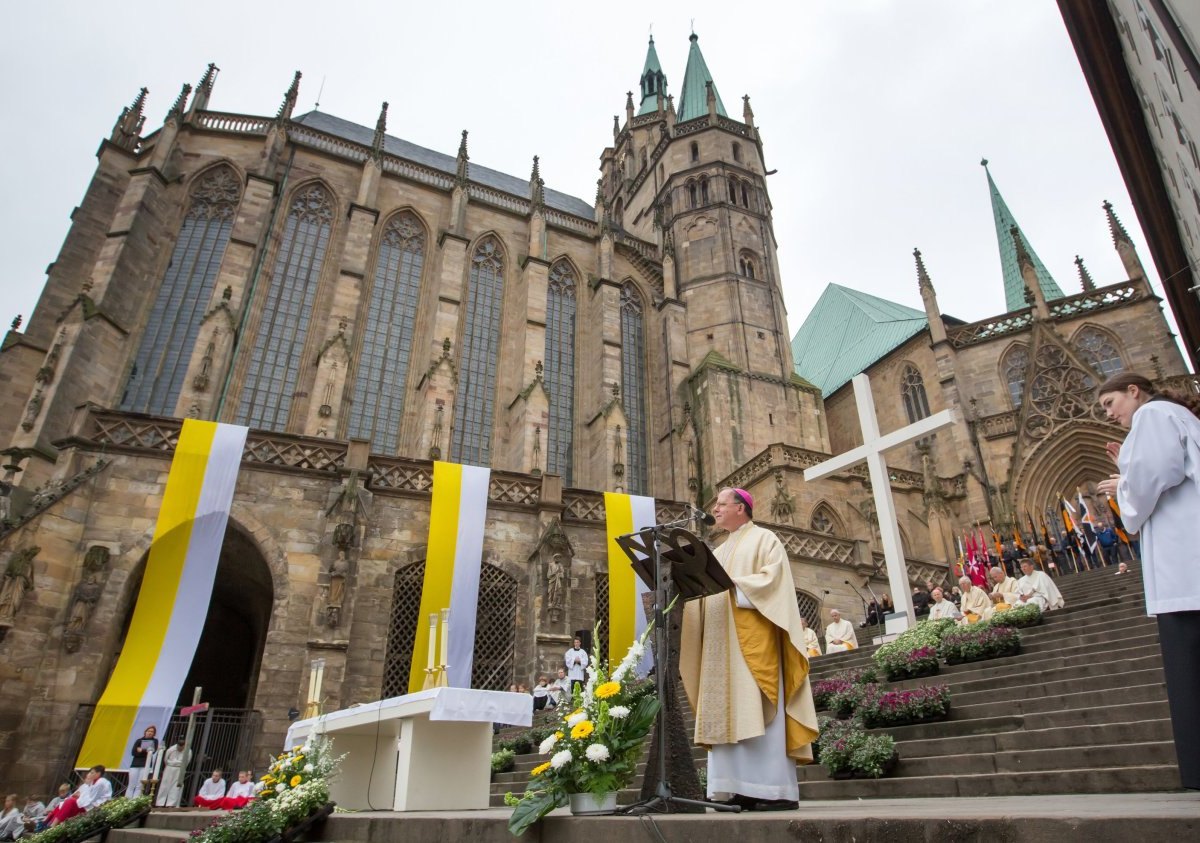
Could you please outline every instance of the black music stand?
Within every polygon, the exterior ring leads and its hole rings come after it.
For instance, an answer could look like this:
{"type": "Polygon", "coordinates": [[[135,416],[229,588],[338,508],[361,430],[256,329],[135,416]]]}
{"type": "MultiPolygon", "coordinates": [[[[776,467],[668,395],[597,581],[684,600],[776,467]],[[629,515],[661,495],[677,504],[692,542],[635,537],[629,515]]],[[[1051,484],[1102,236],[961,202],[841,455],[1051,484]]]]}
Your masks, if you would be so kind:
{"type": "Polygon", "coordinates": [[[629,558],[634,570],[653,592],[653,630],[656,692],[659,702],[656,727],[657,751],[657,786],[654,796],[627,807],[622,813],[670,812],[672,804],[721,811],[740,812],[739,806],[709,801],[684,798],[673,795],[667,773],[667,694],[670,650],[665,610],[672,598],[672,589],[684,602],[731,590],[734,584],[706,544],[682,526],[693,519],[689,517],[678,521],[656,525],[639,532],[618,536],[615,540],[629,558]],[[667,544],[670,549],[661,552],[659,544],[667,544]],[[663,564],[664,559],[671,563],[669,567],[663,564]]]}

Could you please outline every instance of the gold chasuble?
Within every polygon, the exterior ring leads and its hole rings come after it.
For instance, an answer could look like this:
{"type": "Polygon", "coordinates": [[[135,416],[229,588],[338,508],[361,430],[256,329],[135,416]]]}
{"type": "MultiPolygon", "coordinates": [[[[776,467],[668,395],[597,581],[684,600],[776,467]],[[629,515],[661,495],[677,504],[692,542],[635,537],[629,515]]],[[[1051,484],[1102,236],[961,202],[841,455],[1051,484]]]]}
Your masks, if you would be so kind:
{"type": "Polygon", "coordinates": [[[808,677],[809,667],[791,570],[784,546],[773,533],[750,522],[732,532],[714,554],[754,609],[737,608],[735,592],[727,592],[688,602],[684,607],[680,667],[684,687],[696,717],[695,744],[705,747],[736,743],[763,735],[778,709],[781,672],[786,716],[786,741],[788,756],[801,763],[812,763],[811,745],[818,736],[816,713],[808,677]]]}

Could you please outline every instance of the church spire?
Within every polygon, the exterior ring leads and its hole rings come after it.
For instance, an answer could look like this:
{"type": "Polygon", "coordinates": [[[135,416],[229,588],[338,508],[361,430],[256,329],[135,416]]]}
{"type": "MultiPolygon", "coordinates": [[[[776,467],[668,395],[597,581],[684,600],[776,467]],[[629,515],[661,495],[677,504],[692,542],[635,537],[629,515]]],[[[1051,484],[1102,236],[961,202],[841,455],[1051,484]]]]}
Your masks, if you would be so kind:
{"type": "Polygon", "coordinates": [[[533,162],[530,180],[530,187],[531,209],[535,211],[544,209],[545,202],[544,191],[544,182],[540,176],[539,156],[533,156],[533,162]]]}
{"type": "Polygon", "coordinates": [[[388,102],[384,101],[381,106],[381,110],[378,117],[372,144],[372,154],[377,158],[382,155],[386,134],[388,102]]]}
{"type": "Polygon", "coordinates": [[[298,97],[299,83],[302,76],[301,71],[296,70],[292,82],[277,113],[276,121],[281,123],[290,119],[294,110],[298,97]]]}
{"type": "Polygon", "coordinates": [[[678,106],[678,121],[682,122],[707,115],[709,111],[708,102],[708,86],[712,84],[712,92],[715,98],[716,110],[720,116],[728,116],[698,44],[698,36],[693,32],[690,37],[691,44],[678,106]]]}
{"type": "Polygon", "coordinates": [[[1118,246],[1123,243],[1132,245],[1132,241],[1127,231],[1114,212],[1111,202],[1106,200],[1102,206],[1105,211],[1111,234],[1114,242],[1114,246],[1118,246]]]}
{"type": "Polygon", "coordinates": [[[667,94],[667,78],[663,72],[656,52],[654,38],[650,36],[648,49],[643,71],[640,78],[641,100],[638,116],[658,111],[659,96],[665,98],[667,94]]]}
{"type": "Polygon", "coordinates": [[[921,252],[918,248],[914,248],[913,253],[916,264],[919,290],[922,298],[928,320],[931,339],[935,345],[946,340],[946,333],[935,291],[930,277],[925,266],[921,252]]]}
{"type": "Polygon", "coordinates": [[[1082,291],[1085,292],[1090,292],[1096,289],[1095,283],[1086,267],[1082,258],[1078,254],[1075,257],[1075,263],[1078,269],[1082,291]]]}
{"type": "Polygon", "coordinates": [[[123,109],[115,124],[109,140],[116,145],[128,150],[135,150],[140,142],[140,134],[145,121],[144,110],[148,88],[142,87],[131,105],[123,109]]]}
{"type": "Polygon", "coordinates": [[[192,90],[190,83],[184,83],[181,89],[180,93],[168,112],[167,119],[182,119],[189,96],[192,90]]]}
{"type": "Polygon", "coordinates": [[[1117,217],[1110,202],[1106,200],[1103,204],[1115,247],[1124,265],[1128,279],[1132,281],[1147,279],[1135,246],[1130,236],[1123,225],[1117,217]]]}
{"type": "Polygon", "coordinates": [[[189,112],[207,110],[209,101],[215,84],[215,78],[219,68],[213,63],[209,63],[203,75],[196,88],[189,112]]]}
{"type": "Polygon", "coordinates": [[[456,160],[456,184],[466,186],[469,180],[469,159],[467,147],[467,143],[468,131],[464,129],[461,134],[461,138],[456,160]]]}
{"type": "Polygon", "coordinates": [[[1019,310],[1026,306],[1024,291],[1027,282],[1022,275],[1020,259],[1018,253],[1018,244],[1035,272],[1043,298],[1047,301],[1064,297],[1064,293],[1047,270],[1023,233],[1001,195],[987,167],[987,158],[980,161],[986,171],[1003,273],[1006,307],[1008,311],[1019,310]],[[1011,233],[1014,228],[1021,235],[1017,238],[1011,233]]]}

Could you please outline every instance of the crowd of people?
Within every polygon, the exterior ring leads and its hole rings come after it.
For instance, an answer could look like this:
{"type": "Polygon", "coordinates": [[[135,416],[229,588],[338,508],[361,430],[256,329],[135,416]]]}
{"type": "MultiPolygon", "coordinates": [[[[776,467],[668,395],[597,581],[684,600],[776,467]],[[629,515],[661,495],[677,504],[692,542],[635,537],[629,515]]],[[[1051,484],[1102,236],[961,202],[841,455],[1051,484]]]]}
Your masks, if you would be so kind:
{"type": "Polygon", "coordinates": [[[532,689],[525,683],[515,683],[509,686],[509,692],[528,694],[532,699],[532,707],[535,712],[555,708],[570,700],[576,687],[582,687],[586,680],[586,670],[589,660],[589,656],[582,646],[582,638],[575,637],[571,648],[564,653],[563,667],[558,668],[556,677],[552,680],[545,674],[539,675],[532,689]]]}

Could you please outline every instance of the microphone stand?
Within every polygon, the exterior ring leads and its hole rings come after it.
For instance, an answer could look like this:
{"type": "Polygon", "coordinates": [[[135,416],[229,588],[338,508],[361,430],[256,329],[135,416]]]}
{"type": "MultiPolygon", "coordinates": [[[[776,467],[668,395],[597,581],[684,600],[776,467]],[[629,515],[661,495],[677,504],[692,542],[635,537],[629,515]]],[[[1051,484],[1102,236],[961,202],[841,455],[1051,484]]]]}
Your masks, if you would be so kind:
{"type": "MultiPolygon", "coordinates": [[[[863,629],[866,625],[866,620],[869,616],[869,608],[867,603],[859,590],[850,583],[848,579],[843,582],[852,588],[857,596],[859,596],[861,602],[864,610],[864,622],[863,629]]],[[[875,602],[878,608],[878,601],[875,602]]]]}

